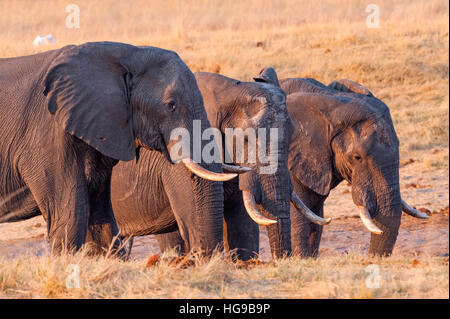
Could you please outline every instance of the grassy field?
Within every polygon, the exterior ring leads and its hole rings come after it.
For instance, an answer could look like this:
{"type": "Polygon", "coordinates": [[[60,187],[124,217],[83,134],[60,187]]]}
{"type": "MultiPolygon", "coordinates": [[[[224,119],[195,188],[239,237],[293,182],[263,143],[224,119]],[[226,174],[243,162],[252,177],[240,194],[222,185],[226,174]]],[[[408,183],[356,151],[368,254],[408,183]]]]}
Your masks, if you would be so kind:
{"type": "Polygon", "coordinates": [[[151,45],[176,50],[193,71],[211,71],[248,81],[265,66],[274,66],[281,77],[312,77],[327,84],[337,79],[348,78],[364,84],[390,107],[401,143],[401,157],[416,157],[430,167],[448,167],[449,55],[449,43],[448,2],[444,0],[376,1],[380,9],[380,28],[366,28],[366,7],[369,2],[356,0],[300,1],[289,0],[285,1],[252,0],[248,1],[186,1],[180,0],[130,1],[125,4],[115,1],[75,1],[80,10],[80,28],[66,28],[66,1],[2,0],[0,4],[0,57],[24,55],[72,44],[105,40],[125,42],[137,45],[151,45]],[[32,44],[34,37],[52,33],[57,40],[56,44],[36,48],[32,44]]]}
{"type": "MultiPolygon", "coordinates": [[[[433,171],[448,180],[449,132],[449,6],[446,0],[376,1],[380,9],[380,28],[366,28],[366,6],[374,1],[347,0],[309,1],[271,1],[265,0],[231,1],[222,0],[202,1],[163,0],[147,1],[71,1],[80,7],[80,28],[70,29],[66,27],[66,1],[0,0],[0,57],[26,55],[71,44],[105,40],[163,47],[177,52],[193,71],[211,71],[248,81],[265,66],[273,66],[281,77],[312,77],[327,84],[337,79],[346,78],[362,83],[389,106],[401,144],[400,151],[402,161],[413,159],[418,170],[433,171]],[[55,44],[39,47],[32,45],[34,37],[50,33],[58,40],[55,44]]],[[[122,262],[105,259],[89,259],[81,253],[75,256],[51,257],[18,257],[14,259],[0,259],[0,297],[169,297],[201,297],[360,298],[448,298],[449,258],[397,256],[387,259],[373,259],[353,253],[343,256],[328,256],[313,260],[288,259],[247,269],[239,268],[216,257],[209,262],[199,261],[197,266],[186,269],[173,269],[164,262],[145,271],[145,261],[122,262]],[[65,283],[67,264],[80,264],[81,289],[67,289],[65,283]],[[380,266],[381,286],[375,289],[367,288],[365,268],[372,262],[380,266]]]]}
{"type": "Polygon", "coordinates": [[[86,257],[82,252],[74,256],[50,257],[22,257],[12,260],[0,260],[0,297],[17,298],[218,298],[448,298],[449,283],[448,258],[406,257],[378,258],[368,258],[351,252],[345,256],[311,259],[288,258],[252,266],[237,265],[224,260],[220,254],[209,260],[194,258],[195,266],[184,269],[180,266],[171,266],[168,259],[163,259],[154,266],[147,267],[146,261],[123,262],[102,258],[95,259],[86,257]],[[74,278],[79,278],[79,287],[74,288],[74,278]],[[78,276],[74,277],[74,265],[78,265],[78,276]]]}

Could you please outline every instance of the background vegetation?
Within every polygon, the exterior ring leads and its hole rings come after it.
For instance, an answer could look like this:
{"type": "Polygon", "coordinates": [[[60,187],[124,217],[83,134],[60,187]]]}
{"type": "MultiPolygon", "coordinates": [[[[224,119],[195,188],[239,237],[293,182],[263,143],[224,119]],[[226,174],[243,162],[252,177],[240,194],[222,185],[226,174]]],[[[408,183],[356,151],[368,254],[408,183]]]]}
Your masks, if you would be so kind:
{"type": "MultiPolygon", "coordinates": [[[[192,70],[217,72],[242,80],[249,80],[265,66],[273,66],[281,77],[312,77],[326,84],[341,78],[351,79],[364,85],[389,106],[401,144],[401,160],[414,159],[417,169],[434,170],[448,180],[449,125],[449,4],[446,0],[376,1],[380,9],[380,28],[366,28],[366,6],[375,1],[345,0],[307,1],[286,0],[282,1],[256,0],[243,1],[209,0],[192,1],[178,0],[91,1],[73,0],[80,8],[80,29],[70,29],[65,26],[67,1],[0,0],[0,57],[27,55],[71,44],[105,40],[156,46],[176,51],[192,70]],[[32,43],[35,36],[51,33],[58,42],[48,46],[35,47],[32,43]]],[[[86,258],[82,253],[75,256],[63,256],[59,258],[26,256],[13,259],[0,259],[0,297],[258,297],[407,298],[448,297],[448,260],[423,256],[417,259],[403,256],[373,260],[357,254],[302,260],[294,258],[248,268],[239,268],[217,257],[210,262],[198,261],[199,265],[185,270],[168,267],[166,262],[145,270],[145,260],[123,263],[114,260],[86,258]],[[372,262],[380,265],[384,277],[380,289],[367,289],[365,267],[372,262]],[[82,289],[67,289],[65,285],[66,267],[70,262],[81,266],[82,289]]]]}

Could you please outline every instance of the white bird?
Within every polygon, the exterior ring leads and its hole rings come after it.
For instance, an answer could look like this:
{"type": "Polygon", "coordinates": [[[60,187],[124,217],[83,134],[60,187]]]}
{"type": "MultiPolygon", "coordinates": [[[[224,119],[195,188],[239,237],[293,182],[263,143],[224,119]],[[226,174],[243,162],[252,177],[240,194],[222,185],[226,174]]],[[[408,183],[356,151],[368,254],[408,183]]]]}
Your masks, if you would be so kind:
{"type": "Polygon", "coordinates": [[[56,42],[56,39],[50,34],[43,36],[38,35],[34,40],[33,43],[36,46],[44,45],[48,45],[56,42]]]}

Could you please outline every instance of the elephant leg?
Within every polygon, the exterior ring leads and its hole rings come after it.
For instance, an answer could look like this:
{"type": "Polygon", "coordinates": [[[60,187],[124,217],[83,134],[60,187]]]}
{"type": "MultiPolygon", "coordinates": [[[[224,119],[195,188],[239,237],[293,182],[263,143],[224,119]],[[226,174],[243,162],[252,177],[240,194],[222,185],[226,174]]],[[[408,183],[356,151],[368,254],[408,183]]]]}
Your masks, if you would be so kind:
{"type": "Polygon", "coordinates": [[[257,257],[259,252],[259,226],[249,217],[243,204],[242,203],[230,208],[226,208],[224,212],[224,240],[226,247],[231,251],[235,251],[235,258],[245,261],[257,257]]]}
{"type": "MultiPolygon", "coordinates": [[[[299,214],[295,208],[291,207],[291,223],[292,249],[294,255],[299,255],[302,257],[318,257],[319,251],[320,241],[322,237],[323,226],[312,223],[303,216],[299,214]]],[[[310,206],[310,209],[318,216],[323,217],[323,201],[314,206],[310,206]]]]}
{"type": "Polygon", "coordinates": [[[86,239],[86,245],[90,248],[90,253],[96,255],[106,253],[117,255],[122,258],[126,258],[126,251],[122,244],[119,234],[119,230],[115,220],[112,208],[110,192],[110,176],[104,183],[99,186],[95,190],[91,190],[90,203],[90,212],[88,228],[86,239]]]}
{"type": "MultiPolygon", "coordinates": [[[[323,229],[323,226],[317,225],[318,224],[309,223],[310,225],[310,234],[309,241],[311,254],[314,258],[318,256],[320,243],[323,229]]],[[[318,216],[323,217],[323,202],[320,202],[319,204],[314,207],[313,206],[313,210],[318,216]]]]}
{"type": "MultiPolygon", "coordinates": [[[[293,254],[303,257],[316,257],[318,254],[323,227],[309,221],[293,207],[290,208],[291,224],[291,238],[293,254]]],[[[326,198],[315,193],[300,183],[296,177],[291,175],[295,191],[302,201],[318,216],[323,217],[323,205],[326,198]]]]}
{"type": "Polygon", "coordinates": [[[178,230],[173,232],[155,235],[156,238],[158,242],[160,248],[162,252],[165,252],[171,249],[175,249],[175,250],[179,256],[184,255],[185,253],[185,246],[184,241],[181,236],[181,235],[178,230]]]}
{"type": "Polygon", "coordinates": [[[311,257],[312,255],[311,246],[309,241],[311,232],[310,223],[308,220],[301,215],[299,213],[293,206],[290,210],[291,222],[291,231],[292,251],[293,255],[298,255],[302,257],[311,257]]]}
{"type": "Polygon", "coordinates": [[[132,249],[134,242],[134,236],[130,236],[132,237],[127,237],[124,239],[127,243],[128,241],[128,248],[126,254],[125,260],[130,260],[130,256],[131,256],[132,249]]]}
{"type": "MultiPolygon", "coordinates": [[[[294,208],[291,206],[291,232],[293,252],[294,255],[299,255],[302,257],[317,257],[319,249],[323,228],[324,227],[310,222],[294,208]]],[[[309,206],[312,211],[318,216],[323,217],[323,201],[315,206],[309,206]]]]}
{"type": "Polygon", "coordinates": [[[30,174],[25,171],[22,175],[47,223],[47,230],[50,247],[52,254],[72,253],[82,247],[85,242],[90,209],[89,204],[89,198],[87,185],[80,174],[66,174],[66,176],[55,177],[47,173],[50,171],[44,168],[37,173],[30,174]]]}

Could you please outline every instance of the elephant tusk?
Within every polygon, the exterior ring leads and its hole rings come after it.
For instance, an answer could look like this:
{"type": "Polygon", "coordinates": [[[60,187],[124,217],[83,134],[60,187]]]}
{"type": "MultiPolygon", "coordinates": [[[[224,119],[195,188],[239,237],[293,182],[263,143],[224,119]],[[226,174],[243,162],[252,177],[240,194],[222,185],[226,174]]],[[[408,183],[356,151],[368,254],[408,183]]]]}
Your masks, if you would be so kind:
{"type": "Polygon", "coordinates": [[[365,227],[371,232],[380,235],[383,231],[376,226],[373,221],[371,217],[367,208],[363,206],[358,206],[358,210],[360,215],[360,217],[365,227]]]}
{"type": "Polygon", "coordinates": [[[407,214],[414,217],[423,219],[427,219],[429,218],[428,215],[412,207],[402,200],[401,202],[402,206],[402,210],[407,214]]]}
{"type": "Polygon", "coordinates": [[[291,195],[291,205],[294,207],[304,215],[309,221],[319,225],[325,225],[330,223],[332,219],[330,218],[323,218],[317,215],[308,208],[294,191],[293,191],[291,195]]]}
{"type": "Polygon", "coordinates": [[[240,174],[248,172],[252,170],[252,169],[248,167],[231,165],[226,164],[222,164],[222,169],[224,173],[235,173],[240,174]]]}
{"type": "Polygon", "coordinates": [[[244,205],[248,214],[251,218],[253,220],[257,223],[261,225],[267,226],[270,225],[277,223],[277,221],[275,220],[269,219],[265,217],[259,212],[254,196],[250,192],[246,191],[242,191],[244,205]]]}
{"type": "Polygon", "coordinates": [[[198,176],[207,180],[216,181],[227,181],[232,179],[238,176],[238,174],[218,173],[210,171],[204,168],[200,165],[196,163],[193,162],[192,159],[188,158],[184,158],[182,161],[186,168],[190,170],[190,171],[198,176]]]}

